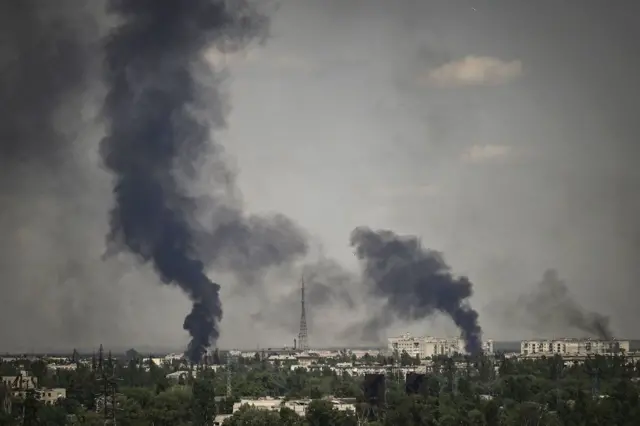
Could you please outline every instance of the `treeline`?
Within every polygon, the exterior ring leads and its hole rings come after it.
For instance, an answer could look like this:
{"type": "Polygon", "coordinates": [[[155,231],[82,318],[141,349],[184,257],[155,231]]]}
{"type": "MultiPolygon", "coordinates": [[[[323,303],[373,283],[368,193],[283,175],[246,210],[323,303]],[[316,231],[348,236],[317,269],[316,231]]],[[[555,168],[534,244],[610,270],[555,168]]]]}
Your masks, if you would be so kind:
{"type": "MultiPolygon", "coordinates": [[[[520,426],[524,425],[613,426],[640,425],[639,377],[640,364],[621,357],[596,356],[581,363],[566,363],[559,357],[530,360],[515,360],[502,357],[484,358],[436,359],[433,373],[428,374],[416,394],[407,395],[403,376],[392,371],[387,374],[385,398],[376,405],[365,399],[362,377],[340,374],[328,367],[310,372],[275,366],[264,360],[231,364],[231,394],[227,396],[228,376],[225,365],[186,376],[178,383],[165,377],[177,369],[178,365],[155,366],[140,360],[110,360],[110,374],[117,386],[115,410],[107,410],[107,417],[115,416],[118,425],[143,426],[210,425],[217,414],[231,414],[234,403],[243,398],[272,396],[290,399],[312,398],[304,417],[286,408],[274,411],[263,411],[245,407],[225,420],[225,425],[347,426],[361,424],[365,419],[372,424],[390,426],[455,425],[520,426]],[[322,398],[329,395],[339,398],[352,398],[355,402],[353,412],[338,411],[322,398]]],[[[67,389],[67,398],[52,406],[44,406],[33,393],[25,399],[12,399],[11,410],[0,413],[0,425],[104,425],[106,415],[99,405],[105,386],[99,370],[79,363],[77,370],[48,370],[44,363],[38,361],[30,364],[1,363],[0,370],[4,376],[21,369],[28,370],[48,387],[63,387],[67,389]]]]}

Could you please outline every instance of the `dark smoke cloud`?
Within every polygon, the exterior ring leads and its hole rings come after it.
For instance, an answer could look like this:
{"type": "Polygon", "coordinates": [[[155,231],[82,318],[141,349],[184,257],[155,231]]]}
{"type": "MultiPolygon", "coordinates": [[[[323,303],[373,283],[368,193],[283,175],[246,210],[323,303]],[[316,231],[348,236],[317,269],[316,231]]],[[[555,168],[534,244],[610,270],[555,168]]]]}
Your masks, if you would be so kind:
{"type": "Polygon", "coordinates": [[[216,341],[219,335],[218,324],[222,316],[218,285],[206,277],[204,264],[197,254],[195,243],[200,230],[196,228],[195,216],[198,200],[190,196],[180,180],[180,175],[195,176],[193,164],[209,151],[210,127],[224,125],[224,111],[214,110],[207,121],[194,113],[205,95],[211,99],[221,99],[217,87],[207,88],[198,79],[198,73],[205,71],[204,50],[213,46],[224,49],[241,48],[265,22],[244,1],[200,0],[144,0],[134,1],[114,0],[109,3],[112,11],[122,17],[122,23],[114,29],[106,44],[106,81],[110,90],[104,105],[108,125],[107,135],[102,143],[105,165],[114,173],[116,206],[112,212],[110,240],[115,247],[128,249],[143,261],[152,263],[164,283],[178,285],[193,300],[193,308],[183,324],[192,338],[186,353],[192,361],[198,361],[208,346],[216,341]]]}
{"type": "MultiPolygon", "coordinates": [[[[91,89],[90,78],[98,62],[94,43],[99,39],[99,24],[82,3],[75,0],[22,0],[0,2],[0,134],[0,227],[3,237],[0,243],[0,322],[13,324],[19,316],[21,321],[0,331],[0,338],[7,349],[48,347],[85,342],[102,332],[97,322],[103,319],[108,301],[101,292],[92,293],[95,276],[88,265],[87,242],[82,233],[86,224],[84,213],[96,211],[87,193],[91,192],[85,166],[77,159],[87,147],[87,143],[78,139],[86,120],[86,114],[81,114],[82,99],[91,89]],[[79,263],[71,269],[67,267],[70,258],[79,263]],[[68,121],[62,119],[67,113],[73,118],[68,121]]],[[[92,3],[92,7],[100,4],[99,0],[92,3]]]]}
{"type": "MultiPolygon", "coordinates": [[[[51,13],[46,1],[38,0],[4,1],[0,6],[0,103],[3,112],[0,117],[0,172],[4,191],[20,191],[18,187],[4,188],[8,177],[28,168],[39,173],[38,168],[47,168],[49,172],[62,167],[69,156],[69,139],[56,127],[55,116],[61,104],[84,87],[87,65],[87,47],[79,43],[79,30],[61,17],[51,13]]],[[[13,176],[20,181],[12,181],[12,185],[26,182],[25,176],[13,176]]],[[[59,2],[60,9],[64,8],[66,2],[59,2]]]]}
{"type": "Polygon", "coordinates": [[[288,266],[307,255],[309,248],[309,238],[303,229],[289,218],[281,214],[277,213],[266,215],[247,215],[240,209],[223,207],[214,210],[215,214],[213,226],[208,226],[209,230],[200,236],[199,249],[203,258],[217,270],[233,273],[237,278],[241,287],[260,285],[267,270],[274,267],[288,266]]]}
{"type": "Polygon", "coordinates": [[[439,312],[448,315],[460,329],[469,353],[478,353],[481,349],[481,337],[482,331],[478,323],[478,313],[469,306],[467,299],[472,295],[472,284],[466,277],[454,277],[440,253],[422,248],[418,237],[400,236],[388,230],[374,231],[368,228],[360,227],[352,231],[351,244],[356,249],[356,255],[363,263],[364,277],[371,286],[373,295],[385,301],[385,310],[380,314],[375,316],[371,321],[379,328],[393,319],[391,313],[404,320],[420,320],[439,312]]]}
{"type": "Polygon", "coordinates": [[[613,338],[613,334],[610,329],[608,317],[596,312],[590,312],[573,299],[565,282],[560,279],[556,270],[552,269],[545,271],[542,279],[533,291],[527,294],[520,295],[514,303],[508,303],[507,317],[511,321],[515,320],[536,332],[543,333],[551,332],[556,333],[567,328],[580,331],[587,334],[591,337],[595,337],[606,340],[613,338]]]}
{"type": "MultiPolygon", "coordinates": [[[[205,265],[237,276],[240,292],[249,288],[269,291],[262,281],[269,268],[284,266],[290,270],[287,295],[256,315],[271,325],[292,316],[296,332],[299,303],[298,277],[304,274],[307,284],[307,306],[310,326],[327,307],[356,308],[360,279],[332,260],[302,261],[309,253],[310,237],[295,223],[281,214],[251,215],[226,198],[190,196],[185,182],[195,177],[204,161],[214,164],[215,191],[236,192],[234,177],[223,157],[220,146],[209,139],[209,130],[223,127],[228,109],[217,85],[224,76],[222,72],[212,76],[201,58],[203,49],[212,46],[227,50],[240,49],[266,22],[243,2],[221,1],[114,1],[110,3],[120,22],[106,42],[107,85],[110,92],[104,110],[109,132],[102,144],[104,162],[115,175],[117,205],[112,214],[111,250],[126,248],[154,265],[164,281],[179,284],[194,301],[194,310],[184,323],[194,338],[188,353],[194,361],[217,336],[216,325],[221,313],[215,285],[204,274],[205,265]],[[212,217],[206,224],[196,220],[196,211],[209,210],[212,217]],[[198,111],[210,107],[205,118],[198,111]]],[[[56,345],[97,344],[95,337],[116,341],[125,334],[111,318],[123,306],[119,285],[125,271],[111,259],[105,262],[87,252],[88,230],[99,229],[86,217],[102,220],[101,204],[86,196],[98,190],[86,169],[94,167],[78,154],[90,150],[88,139],[77,136],[83,106],[74,100],[91,88],[96,64],[102,59],[95,44],[99,31],[92,19],[97,10],[88,11],[76,0],[25,0],[0,4],[0,107],[12,113],[0,116],[0,188],[2,224],[7,226],[2,245],[3,286],[6,322],[17,312],[32,311],[35,299],[45,305],[32,314],[34,328],[55,337],[56,345]],[[32,254],[39,267],[35,268],[18,255],[24,251],[32,254]],[[41,270],[35,284],[31,271],[41,270]],[[54,318],[60,325],[50,328],[54,318]]],[[[33,334],[23,333],[26,345],[40,337],[33,334]]],[[[3,334],[3,340],[17,341],[13,336],[3,334]]]]}

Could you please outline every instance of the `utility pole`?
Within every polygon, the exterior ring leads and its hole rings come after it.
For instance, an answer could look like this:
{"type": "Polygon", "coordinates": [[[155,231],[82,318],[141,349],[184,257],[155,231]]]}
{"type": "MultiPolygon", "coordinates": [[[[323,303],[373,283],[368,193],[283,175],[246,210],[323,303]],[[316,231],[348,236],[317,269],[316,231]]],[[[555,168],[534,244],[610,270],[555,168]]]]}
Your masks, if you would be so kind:
{"type": "Polygon", "coordinates": [[[600,395],[600,382],[599,371],[599,367],[596,367],[593,373],[592,391],[592,395],[594,399],[598,398],[600,395]]]}
{"type": "Polygon", "coordinates": [[[117,418],[116,419],[117,403],[116,399],[117,393],[117,380],[115,376],[115,363],[110,352],[106,364],[104,361],[104,354],[102,345],[101,344],[99,354],[99,369],[98,371],[99,377],[98,381],[102,382],[102,392],[104,423],[106,425],[116,426],[117,418]],[[111,406],[109,409],[109,399],[111,399],[111,406]]]}

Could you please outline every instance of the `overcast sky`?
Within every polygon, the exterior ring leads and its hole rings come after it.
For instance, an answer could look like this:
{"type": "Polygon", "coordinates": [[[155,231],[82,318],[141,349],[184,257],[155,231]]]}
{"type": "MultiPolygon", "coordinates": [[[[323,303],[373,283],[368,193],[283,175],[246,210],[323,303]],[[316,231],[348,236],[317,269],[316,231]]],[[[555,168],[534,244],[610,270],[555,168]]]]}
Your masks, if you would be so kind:
{"type": "MultiPolygon", "coordinates": [[[[424,246],[442,251],[455,273],[467,275],[476,286],[472,304],[478,309],[486,337],[502,340],[532,337],[537,332],[511,324],[495,310],[496,301],[509,300],[539,282],[546,268],[556,268],[579,303],[610,317],[615,335],[638,338],[639,265],[638,189],[640,184],[637,105],[639,97],[637,6],[593,0],[283,0],[272,16],[271,36],[263,46],[251,46],[240,54],[207,53],[216,69],[226,68],[230,110],[227,130],[217,136],[238,173],[238,186],[250,212],[280,211],[294,219],[322,244],[326,255],[357,271],[357,264],[348,243],[351,230],[360,224],[420,236],[424,246]]],[[[91,346],[99,344],[180,346],[188,341],[181,324],[190,304],[178,290],[157,285],[154,275],[124,256],[117,265],[101,261],[111,202],[108,176],[101,169],[95,152],[102,130],[92,121],[74,136],[83,141],[76,152],[82,180],[61,191],[26,190],[20,196],[3,192],[4,214],[0,229],[19,262],[4,260],[10,295],[0,296],[1,351],[66,345],[91,346]],[[71,270],[77,261],[86,274],[73,279],[91,282],[68,284],[64,291],[49,284],[52,276],[71,270]],[[75,294],[78,305],[71,314],[58,298],[75,294]],[[23,321],[17,313],[33,316],[17,333],[9,331],[12,323],[23,321]],[[68,333],[69,323],[78,323],[83,332],[68,333]]],[[[232,293],[220,275],[225,309],[220,347],[274,346],[292,342],[299,315],[298,305],[283,313],[278,295],[296,286],[295,277],[269,277],[270,299],[251,300],[251,295],[232,293]],[[266,317],[260,324],[253,323],[258,310],[266,317]]],[[[311,344],[337,344],[336,327],[351,320],[352,311],[336,304],[315,315],[310,332],[311,344]]],[[[391,334],[408,329],[417,334],[450,334],[456,332],[445,319],[396,327],[391,334]]],[[[95,98],[83,96],[84,112],[95,110],[95,98]]],[[[556,335],[569,335],[576,330],[558,329],[556,335]]]]}

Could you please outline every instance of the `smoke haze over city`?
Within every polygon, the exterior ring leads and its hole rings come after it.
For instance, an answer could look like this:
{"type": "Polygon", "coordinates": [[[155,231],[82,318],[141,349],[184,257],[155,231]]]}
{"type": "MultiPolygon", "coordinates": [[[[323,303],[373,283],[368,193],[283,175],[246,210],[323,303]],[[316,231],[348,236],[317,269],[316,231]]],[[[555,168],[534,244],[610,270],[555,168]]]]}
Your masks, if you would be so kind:
{"type": "MultiPolygon", "coordinates": [[[[193,254],[202,260],[207,276],[221,286],[220,347],[246,347],[291,344],[299,326],[299,277],[306,275],[310,341],[313,346],[361,343],[362,330],[385,304],[366,281],[349,235],[359,226],[418,237],[423,248],[442,252],[454,276],[468,277],[474,288],[467,300],[478,313],[483,336],[504,340],[531,337],[545,332],[554,336],[584,334],[560,320],[548,327],[507,320],[493,308],[533,293],[546,270],[556,269],[572,305],[607,320],[607,333],[635,339],[634,324],[638,321],[640,229],[638,225],[640,173],[634,163],[639,156],[636,71],[638,67],[636,5],[613,6],[596,0],[517,2],[506,0],[394,0],[282,0],[263,12],[269,16],[269,35],[224,47],[211,42],[201,55],[213,71],[195,67],[193,76],[203,88],[219,90],[219,99],[207,98],[197,105],[203,121],[214,120],[210,145],[216,155],[200,155],[178,178],[198,204],[188,219],[193,227],[193,254]]],[[[8,325],[0,333],[5,351],[156,345],[184,349],[190,340],[182,325],[193,305],[177,287],[162,286],[153,266],[107,245],[115,182],[100,151],[100,142],[108,133],[103,105],[110,86],[104,77],[105,41],[119,22],[102,1],[63,0],[54,8],[45,0],[30,0],[0,7],[0,209],[0,292],[0,321],[8,325]]],[[[460,333],[446,314],[417,319],[399,309],[392,324],[381,323],[381,336],[410,331],[414,334],[455,335],[460,333]]]]}

